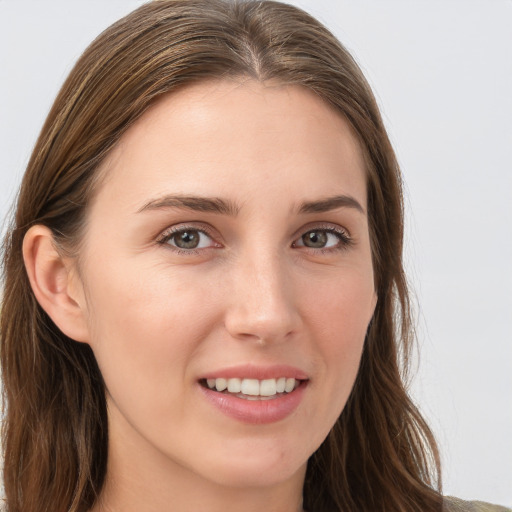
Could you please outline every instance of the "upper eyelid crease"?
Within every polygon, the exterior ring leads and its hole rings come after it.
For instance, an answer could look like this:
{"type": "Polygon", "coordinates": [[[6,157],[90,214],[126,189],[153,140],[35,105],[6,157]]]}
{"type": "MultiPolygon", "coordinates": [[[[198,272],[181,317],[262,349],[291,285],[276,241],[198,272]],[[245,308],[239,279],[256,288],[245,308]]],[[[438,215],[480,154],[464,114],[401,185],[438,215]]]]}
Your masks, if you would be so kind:
{"type": "Polygon", "coordinates": [[[159,239],[161,240],[166,238],[170,238],[182,232],[189,231],[196,231],[205,235],[213,239],[214,235],[211,232],[211,230],[203,226],[194,226],[186,224],[182,225],[181,224],[176,226],[172,226],[166,229],[160,234],[159,239]]]}
{"type": "Polygon", "coordinates": [[[306,234],[310,232],[321,231],[326,232],[332,234],[336,236],[345,243],[353,243],[354,241],[352,237],[347,230],[330,227],[319,227],[317,228],[312,228],[305,231],[297,239],[297,240],[306,234]]]}
{"type": "MultiPolygon", "coordinates": [[[[215,235],[211,233],[211,228],[201,225],[190,225],[186,223],[168,227],[158,237],[159,240],[170,237],[184,231],[198,231],[213,239],[215,235]]],[[[352,240],[352,236],[346,228],[320,224],[319,226],[315,224],[303,228],[296,234],[299,238],[305,234],[312,231],[324,231],[338,235],[343,238],[352,240]]]]}
{"type": "Polygon", "coordinates": [[[295,233],[297,233],[296,237],[306,233],[310,231],[321,230],[339,234],[346,237],[351,239],[353,238],[352,234],[350,230],[344,226],[337,224],[338,223],[325,222],[319,221],[321,222],[314,222],[308,223],[295,233]]]}
{"type": "MultiPolygon", "coordinates": [[[[324,227],[313,227],[306,230],[292,243],[292,247],[300,247],[302,246],[295,245],[298,240],[307,233],[313,231],[324,231],[336,235],[342,245],[347,246],[352,245],[354,241],[349,233],[344,228],[324,227]]],[[[166,243],[176,235],[185,231],[196,231],[205,235],[213,241],[215,242],[213,236],[208,230],[203,228],[184,225],[186,226],[171,227],[164,231],[156,241],[160,244],[166,243]]],[[[192,253],[195,251],[207,249],[208,248],[196,249],[195,248],[189,250],[183,249],[183,251],[192,253]]]]}

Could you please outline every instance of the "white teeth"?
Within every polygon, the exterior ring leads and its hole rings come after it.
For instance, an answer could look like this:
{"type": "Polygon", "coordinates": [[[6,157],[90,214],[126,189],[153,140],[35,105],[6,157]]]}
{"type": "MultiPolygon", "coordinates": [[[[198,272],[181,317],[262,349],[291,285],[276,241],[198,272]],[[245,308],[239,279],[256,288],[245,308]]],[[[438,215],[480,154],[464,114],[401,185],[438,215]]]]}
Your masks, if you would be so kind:
{"type": "Polygon", "coordinates": [[[226,390],[230,393],[237,394],[241,394],[249,396],[257,396],[268,397],[285,392],[288,393],[294,390],[298,385],[299,381],[293,378],[282,377],[277,379],[263,379],[265,380],[232,378],[228,379],[223,378],[207,379],[207,386],[211,389],[221,392],[226,390]]]}
{"type": "Polygon", "coordinates": [[[276,380],[276,391],[277,393],[281,393],[285,391],[286,379],[287,378],[283,377],[276,380]]]}
{"type": "Polygon", "coordinates": [[[258,380],[256,379],[243,379],[241,385],[241,393],[248,395],[250,395],[255,396],[260,394],[260,384],[258,380]]]}
{"type": "Polygon", "coordinates": [[[263,396],[272,396],[276,394],[276,380],[274,379],[266,379],[268,380],[263,380],[261,381],[259,394],[263,396]]]}
{"type": "Polygon", "coordinates": [[[241,379],[237,378],[231,378],[227,380],[227,388],[228,392],[233,393],[240,393],[241,391],[241,379]]]}
{"type": "Polygon", "coordinates": [[[293,378],[287,378],[286,381],[285,388],[285,392],[289,393],[290,392],[294,389],[295,385],[295,379],[293,378]]]}
{"type": "Polygon", "coordinates": [[[215,379],[211,379],[214,380],[214,387],[215,387],[217,391],[223,391],[226,389],[227,389],[228,384],[226,379],[222,378],[219,378],[215,379]]]}

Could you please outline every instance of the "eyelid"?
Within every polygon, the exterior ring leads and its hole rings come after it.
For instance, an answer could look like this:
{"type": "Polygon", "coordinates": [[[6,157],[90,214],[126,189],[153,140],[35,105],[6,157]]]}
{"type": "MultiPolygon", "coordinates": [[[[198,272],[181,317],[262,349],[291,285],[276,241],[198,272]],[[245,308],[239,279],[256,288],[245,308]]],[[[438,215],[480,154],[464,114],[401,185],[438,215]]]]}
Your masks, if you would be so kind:
{"type": "Polygon", "coordinates": [[[341,226],[329,223],[315,223],[303,227],[295,237],[291,247],[299,248],[315,252],[327,252],[343,250],[353,245],[354,241],[348,229],[341,226]],[[312,231],[324,231],[338,236],[340,243],[333,247],[316,248],[312,248],[305,245],[295,245],[305,234],[312,231]]]}
{"type": "MultiPolygon", "coordinates": [[[[183,222],[169,227],[162,231],[156,239],[157,244],[165,245],[175,252],[190,255],[196,254],[214,248],[221,248],[223,245],[217,241],[221,237],[212,227],[207,224],[200,222],[183,222]],[[191,230],[199,232],[211,239],[212,245],[207,247],[187,249],[180,248],[167,243],[173,236],[186,230],[191,230]]],[[[312,223],[303,227],[297,231],[292,243],[292,248],[299,248],[317,253],[320,252],[333,252],[346,249],[354,243],[354,241],[348,230],[344,227],[335,224],[327,223],[312,223]],[[296,245],[298,241],[307,233],[315,230],[328,232],[338,236],[339,242],[335,247],[314,248],[303,245],[296,245]]]]}
{"type": "Polygon", "coordinates": [[[166,244],[170,249],[180,253],[193,254],[213,248],[218,248],[223,246],[215,239],[220,238],[209,225],[202,223],[188,222],[184,222],[169,227],[160,233],[156,239],[156,243],[164,245],[166,244]],[[203,248],[183,249],[166,243],[173,237],[173,236],[186,230],[196,231],[205,235],[212,240],[213,244],[208,247],[203,248]]]}

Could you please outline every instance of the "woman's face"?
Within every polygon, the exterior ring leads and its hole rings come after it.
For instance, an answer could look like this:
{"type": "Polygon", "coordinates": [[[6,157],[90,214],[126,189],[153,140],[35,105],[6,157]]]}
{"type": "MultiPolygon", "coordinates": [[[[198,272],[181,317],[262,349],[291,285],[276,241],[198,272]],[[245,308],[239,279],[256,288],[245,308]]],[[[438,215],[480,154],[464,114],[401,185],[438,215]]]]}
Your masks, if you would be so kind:
{"type": "Polygon", "coordinates": [[[93,349],[106,384],[110,426],[110,468],[128,468],[144,477],[157,467],[220,484],[261,486],[303,478],[308,457],[317,449],[344,408],[357,373],[365,334],[376,303],[366,209],[365,171],[360,147],[346,121],[310,92],[298,87],[273,86],[252,82],[219,81],[191,86],[164,98],[131,127],[103,166],[104,180],[90,208],[80,271],[88,333],[86,341],[93,349]]]}

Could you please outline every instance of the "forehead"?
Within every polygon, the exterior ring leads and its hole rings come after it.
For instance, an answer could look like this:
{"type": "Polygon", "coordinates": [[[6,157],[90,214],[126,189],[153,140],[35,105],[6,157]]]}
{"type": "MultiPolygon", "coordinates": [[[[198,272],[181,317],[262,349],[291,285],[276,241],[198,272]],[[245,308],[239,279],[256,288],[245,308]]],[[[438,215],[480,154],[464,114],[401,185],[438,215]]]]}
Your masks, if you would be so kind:
{"type": "Polygon", "coordinates": [[[117,196],[123,193],[123,202],[136,206],[143,194],[174,193],[223,196],[228,192],[248,198],[265,188],[267,194],[286,186],[290,196],[297,194],[318,196],[349,192],[358,197],[362,204],[366,204],[366,176],[363,157],[359,142],[345,118],[312,92],[302,87],[259,82],[226,80],[194,84],[161,98],[125,133],[102,167],[107,181],[100,187],[99,196],[109,191],[117,196]]]}

